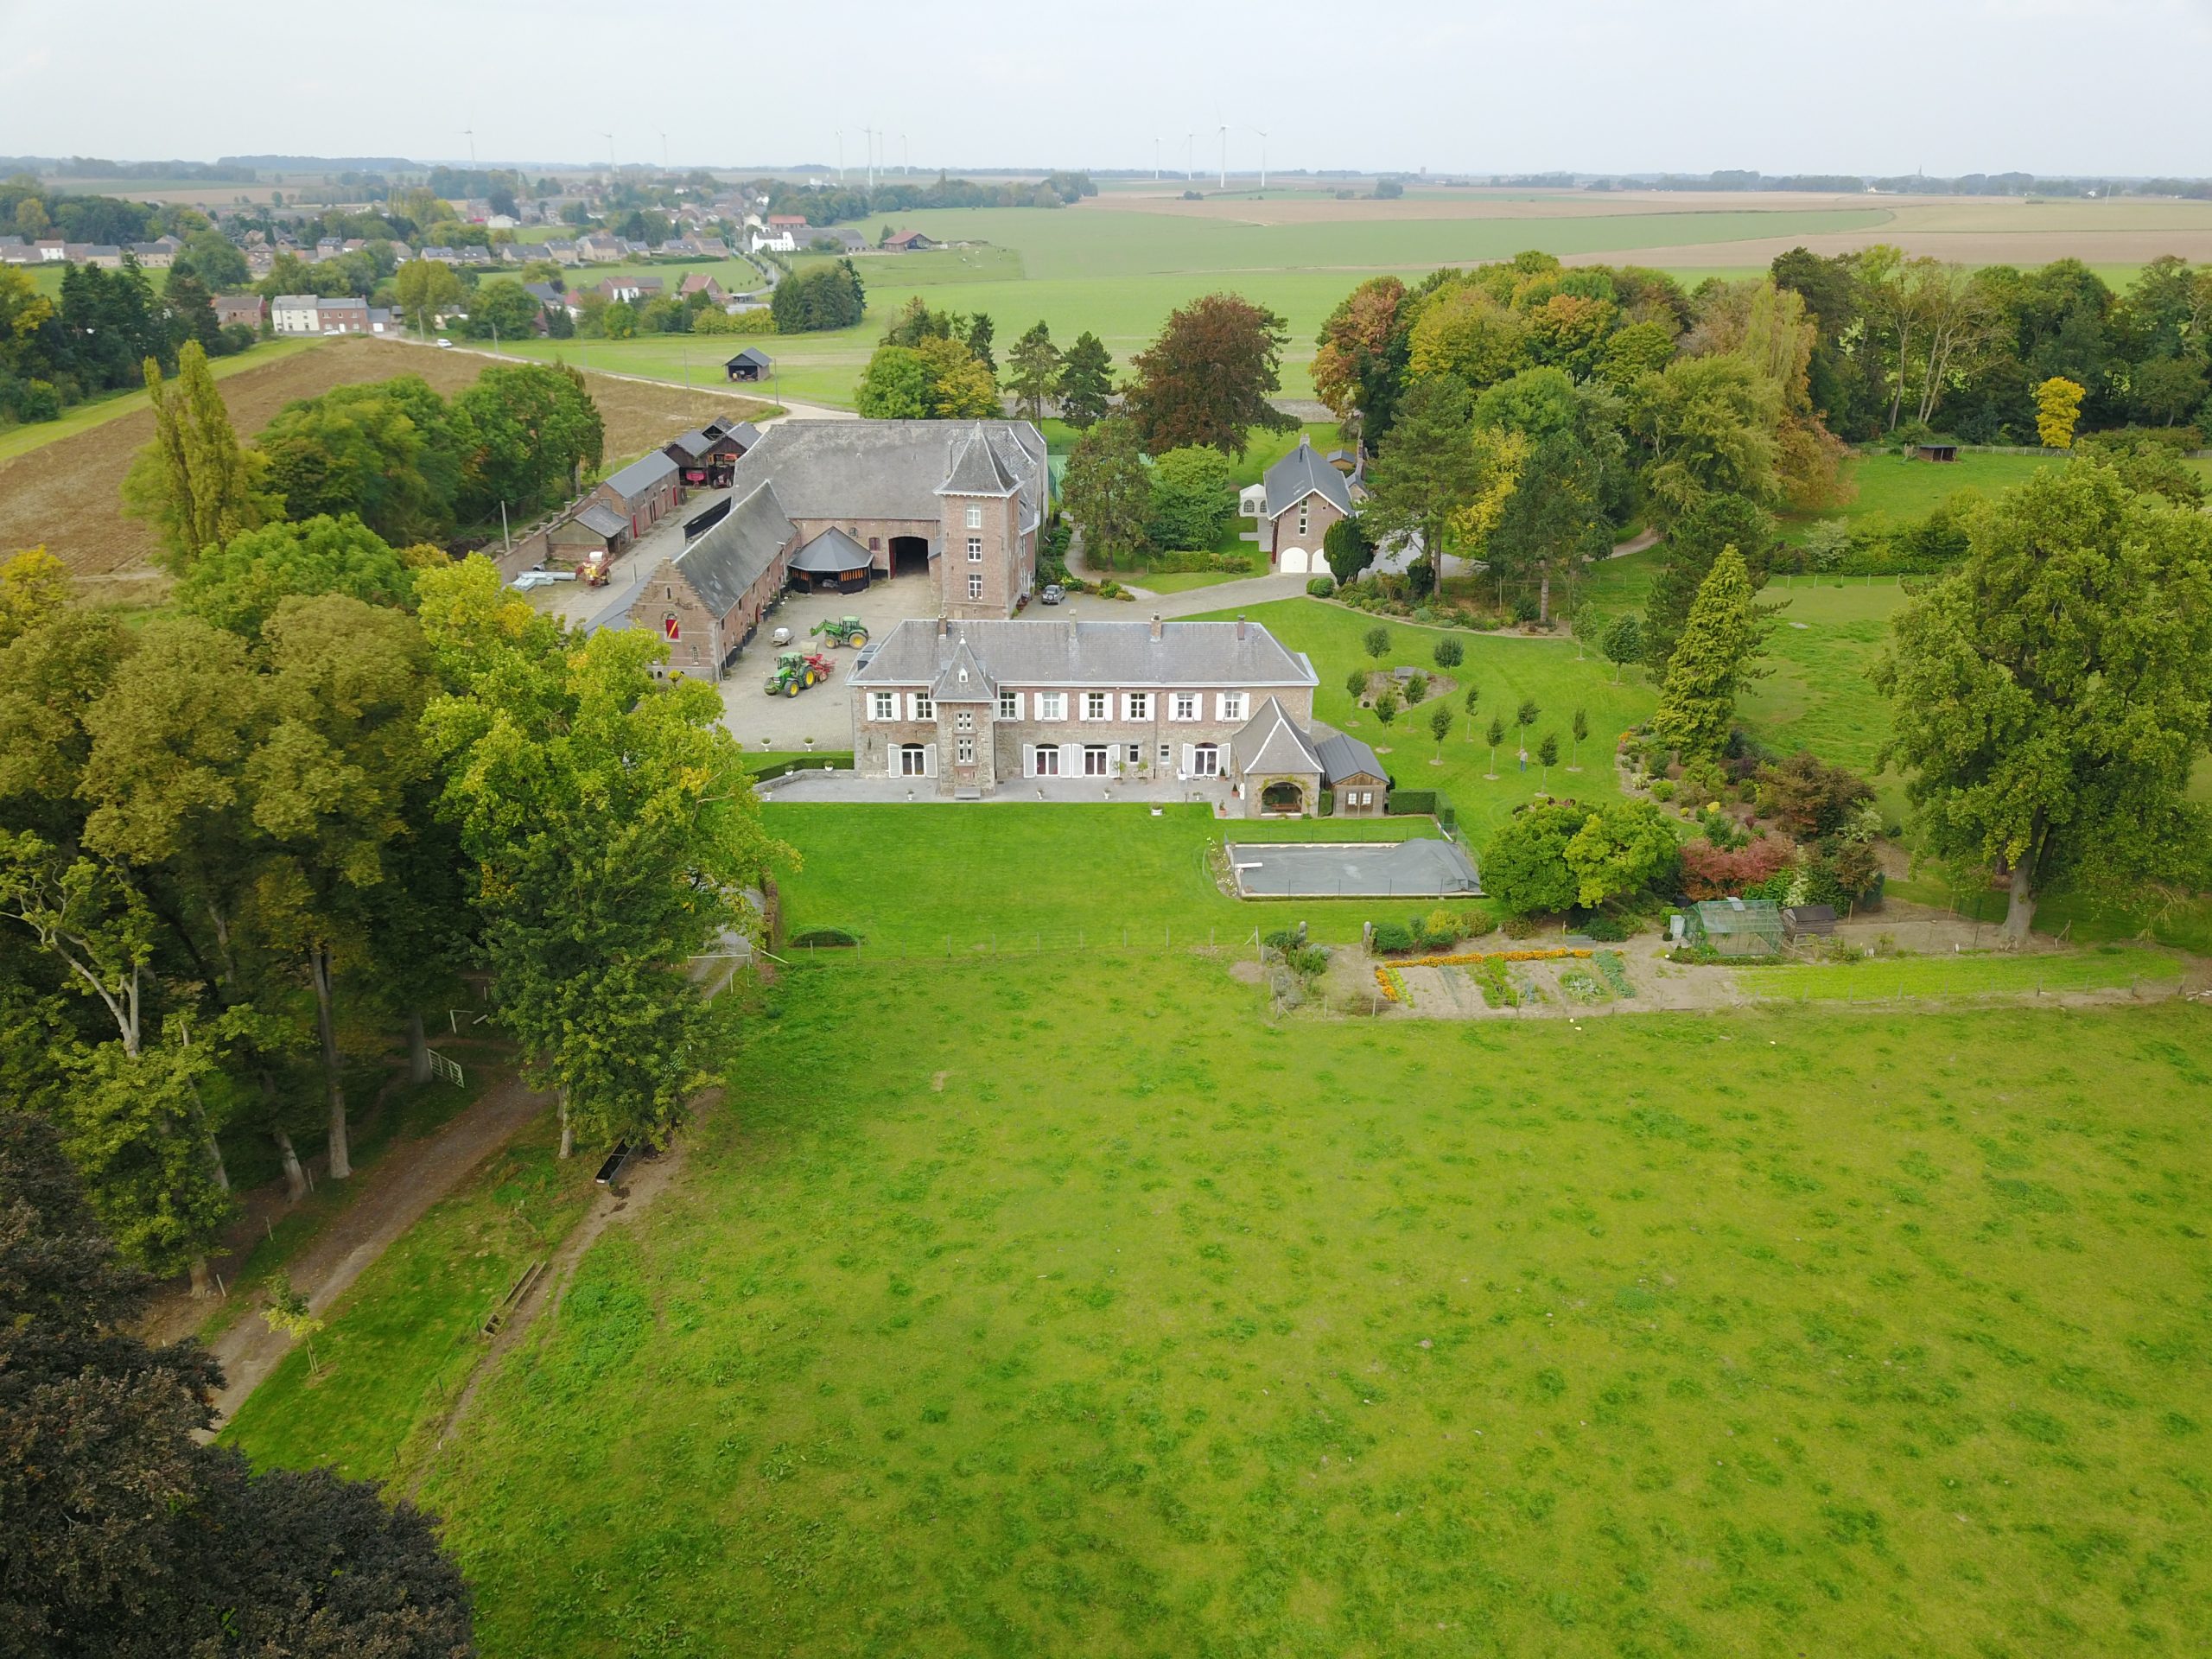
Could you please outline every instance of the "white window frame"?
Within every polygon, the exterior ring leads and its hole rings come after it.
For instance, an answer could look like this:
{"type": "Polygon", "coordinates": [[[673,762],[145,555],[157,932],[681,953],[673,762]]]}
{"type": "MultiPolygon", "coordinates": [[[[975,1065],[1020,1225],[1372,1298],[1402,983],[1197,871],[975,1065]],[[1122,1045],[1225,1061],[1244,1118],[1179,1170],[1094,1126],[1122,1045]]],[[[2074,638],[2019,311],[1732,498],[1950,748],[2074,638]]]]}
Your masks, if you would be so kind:
{"type": "Polygon", "coordinates": [[[1219,716],[1224,721],[1240,721],[1247,718],[1247,696],[1240,692],[1225,692],[1218,694],[1217,703],[1219,716]]]}
{"type": "Polygon", "coordinates": [[[1309,505],[1310,498],[1300,500],[1298,509],[1298,519],[1297,534],[1302,539],[1309,534],[1309,505]]]}
{"type": "Polygon", "coordinates": [[[896,693],[888,691],[871,692],[871,718],[880,721],[892,721],[897,719],[898,697],[896,693]]]}
{"type": "Polygon", "coordinates": [[[1192,774],[1198,777],[1216,777],[1221,775],[1219,747],[1210,743],[1201,743],[1194,747],[1192,753],[1192,774]]]}
{"type": "Polygon", "coordinates": [[[956,731],[961,733],[972,733],[975,728],[975,717],[972,710],[964,708],[956,711],[955,721],[956,731]]]}
{"type": "Polygon", "coordinates": [[[1201,699],[1200,694],[1191,692],[1179,692],[1172,694],[1170,719],[1179,722],[1195,721],[1200,718],[1201,699]]]}
{"type": "Polygon", "coordinates": [[[971,504],[967,506],[965,513],[965,524],[968,529],[974,530],[982,528],[982,507],[978,504],[971,504]]]}
{"type": "Polygon", "coordinates": [[[979,537],[967,537],[967,550],[968,562],[971,563],[982,563],[983,560],[983,550],[982,539],[979,537]]]}
{"type": "Polygon", "coordinates": [[[1066,717],[1066,692],[1039,692],[1037,696],[1037,717],[1040,721],[1057,722],[1065,721],[1066,717]]]}
{"type": "Polygon", "coordinates": [[[931,721],[935,719],[933,700],[928,692],[918,692],[912,695],[912,719],[918,721],[931,721]]]}
{"type": "Polygon", "coordinates": [[[969,574],[967,583],[968,596],[970,601],[980,601],[983,596],[983,577],[979,572],[969,574]]]}
{"type": "Polygon", "coordinates": [[[926,746],[918,744],[899,745],[900,776],[910,778],[928,776],[928,750],[926,746]]]}
{"type": "Polygon", "coordinates": [[[976,747],[973,737],[958,739],[956,747],[957,764],[972,765],[976,758],[976,747]]]}
{"type": "Polygon", "coordinates": [[[1031,775],[1037,777],[1059,777],[1060,750],[1055,745],[1040,745],[1036,747],[1033,757],[1031,775]]]}
{"type": "Polygon", "coordinates": [[[1111,718],[1112,696],[1110,693],[1095,690],[1090,690],[1082,694],[1081,719],[1086,722],[1105,721],[1111,718]]]}
{"type": "Polygon", "coordinates": [[[998,695],[997,706],[998,718],[1004,720],[1019,720],[1021,715],[1021,696],[1020,692],[1001,690],[998,695]]]}
{"type": "Polygon", "coordinates": [[[1151,719],[1151,694],[1147,692],[1133,692],[1125,695],[1125,717],[1131,721],[1144,721],[1151,719]]]}
{"type": "Polygon", "coordinates": [[[1083,776],[1104,778],[1111,775],[1112,749],[1110,745],[1098,744],[1088,744],[1084,746],[1082,753],[1083,776]]]}
{"type": "Polygon", "coordinates": [[[1173,746],[1170,743],[1164,742],[1159,745],[1159,763],[1163,769],[1172,764],[1173,746]]]}

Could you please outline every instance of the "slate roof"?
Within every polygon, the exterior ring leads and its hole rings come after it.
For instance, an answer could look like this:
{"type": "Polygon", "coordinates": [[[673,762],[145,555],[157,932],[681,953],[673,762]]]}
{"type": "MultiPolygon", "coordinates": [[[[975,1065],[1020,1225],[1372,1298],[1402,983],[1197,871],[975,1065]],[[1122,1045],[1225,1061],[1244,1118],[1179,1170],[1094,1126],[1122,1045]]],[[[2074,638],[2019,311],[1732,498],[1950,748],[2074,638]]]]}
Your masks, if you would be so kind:
{"type": "Polygon", "coordinates": [[[967,640],[954,641],[949,658],[931,683],[931,695],[937,702],[991,702],[996,699],[998,687],[967,640]]]}
{"type": "Polygon", "coordinates": [[[1041,433],[1028,422],[975,422],[906,420],[785,420],[767,428],[736,466],[734,487],[772,478],[786,510],[798,518],[827,520],[873,518],[943,523],[940,486],[948,487],[957,461],[980,486],[988,474],[987,494],[1018,493],[1025,524],[1042,516],[1046,498],[1046,446],[1041,433]]]}
{"type": "Polygon", "coordinates": [[[1286,649],[1263,626],[1247,624],[1241,639],[1235,621],[1168,621],[1156,640],[1146,621],[988,620],[950,621],[942,639],[933,620],[908,619],[881,639],[849,677],[852,683],[931,684],[963,644],[995,683],[1012,685],[1141,687],[1216,686],[1315,686],[1319,678],[1306,656],[1286,649]]]}
{"type": "Polygon", "coordinates": [[[866,568],[872,562],[872,555],[843,530],[833,527],[815,537],[793,555],[789,569],[812,574],[838,575],[866,568]]]}
{"type": "Polygon", "coordinates": [[[1348,516],[1354,509],[1344,478],[1312,448],[1306,435],[1301,434],[1299,445],[1267,470],[1264,479],[1268,518],[1278,517],[1309,495],[1319,493],[1348,516]]]}
{"type": "Polygon", "coordinates": [[[1316,747],[1325,781],[1332,786],[1348,777],[1364,774],[1387,782],[1389,776],[1370,747],[1361,741],[1339,733],[1332,733],[1322,738],[1316,747]]]}
{"type": "Polygon", "coordinates": [[[748,449],[759,442],[760,435],[759,429],[749,422],[732,422],[718,419],[709,423],[700,430],[711,436],[727,437],[748,449]]]}
{"type": "Polygon", "coordinates": [[[630,522],[602,502],[593,502],[575,516],[573,520],[602,536],[611,538],[629,536],[632,529],[630,522]]]}
{"type": "Polygon", "coordinates": [[[772,359],[757,347],[747,346],[736,353],[726,362],[726,367],[743,362],[750,362],[760,367],[765,368],[770,366],[772,359]]]}
{"type": "Polygon", "coordinates": [[[773,562],[797,533],[772,486],[763,482],[734,503],[730,512],[675,559],[675,567],[712,609],[727,614],[773,562]]]}
{"type": "Polygon", "coordinates": [[[1283,709],[1279,700],[1270,696],[1231,740],[1230,751],[1241,772],[1323,773],[1323,762],[1309,740],[1283,709]]]}
{"type": "Polygon", "coordinates": [[[677,470],[676,463],[662,451],[656,450],[621,468],[602,482],[624,499],[630,500],[643,495],[677,470]]]}
{"type": "Polygon", "coordinates": [[[1008,495],[1016,492],[1016,480],[997,453],[979,422],[963,437],[954,452],[944,481],[935,493],[940,495],[1008,495]]]}

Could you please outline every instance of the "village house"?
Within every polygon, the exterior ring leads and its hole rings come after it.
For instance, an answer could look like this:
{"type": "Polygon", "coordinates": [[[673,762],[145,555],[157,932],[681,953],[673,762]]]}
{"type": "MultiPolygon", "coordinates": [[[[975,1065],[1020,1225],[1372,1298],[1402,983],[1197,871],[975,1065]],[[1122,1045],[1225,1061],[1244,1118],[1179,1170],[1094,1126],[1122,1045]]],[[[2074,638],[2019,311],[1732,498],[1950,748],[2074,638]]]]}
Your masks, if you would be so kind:
{"type": "Polygon", "coordinates": [[[909,230],[887,237],[881,245],[887,251],[899,252],[925,251],[936,248],[941,245],[920,232],[909,230]]]}
{"type": "Polygon", "coordinates": [[[918,790],[950,798],[976,798],[1027,779],[1161,779],[1217,784],[1246,817],[1316,811],[1325,770],[1307,731],[1317,676],[1309,658],[1282,645],[1264,626],[1245,621],[1147,621],[907,620],[862,652],[849,676],[855,771],[914,781],[918,790]]]}
{"type": "Polygon", "coordinates": [[[1355,512],[1349,485],[1343,474],[1312,448],[1303,433],[1297,447],[1268,469],[1261,485],[1246,488],[1240,495],[1240,515],[1258,519],[1256,539],[1274,570],[1281,574],[1306,574],[1327,570],[1321,547],[1329,525],[1355,512]]]}
{"type": "Polygon", "coordinates": [[[719,308],[728,304],[728,296],[713,276],[701,272],[690,272],[683,277],[678,287],[677,296],[687,301],[695,293],[704,294],[711,303],[719,308]]]}
{"type": "Polygon", "coordinates": [[[551,238],[539,245],[543,257],[562,266],[573,267],[580,264],[582,257],[576,243],[572,238],[551,238]]]}
{"type": "Polygon", "coordinates": [[[257,294],[215,295],[212,302],[218,327],[244,326],[259,332],[268,315],[267,302],[257,294]]]}
{"type": "Polygon", "coordinates": [[[589,263],[618,263],[626,256],[627,245],[621,238],[605,232],[595,232],[577,239],[575,245],[579,259],[589,263]]]}
{"type": "Polygon", "coordinates": [[[664,285],[658,278],[632,276],[603,279],[597,286],[597,290],[609,303],[626,302],[634,305],[641,305],[661,296],[664,285]]]}

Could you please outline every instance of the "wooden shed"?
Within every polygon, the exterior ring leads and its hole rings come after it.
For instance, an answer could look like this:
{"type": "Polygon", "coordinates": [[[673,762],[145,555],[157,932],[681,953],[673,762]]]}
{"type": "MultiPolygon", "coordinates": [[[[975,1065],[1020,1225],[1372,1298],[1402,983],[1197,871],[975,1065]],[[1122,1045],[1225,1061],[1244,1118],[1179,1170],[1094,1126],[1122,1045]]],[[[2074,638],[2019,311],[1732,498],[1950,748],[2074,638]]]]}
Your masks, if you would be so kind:
{"type": "Polygon", "coordinates": [[[747,346],[726,361],[726,372],[728,379],[734,382],[753,383],[766,378],[772,366],[772,359],[756,347],[747,346]]]}
{"type": "Polygon", "coordinates": [[[1945,463],[1955,462],[1958,459],[1958,446],[1948,443],[1927,443],[1916,445],[1911,454],[1911,459],[1945,463]]]}

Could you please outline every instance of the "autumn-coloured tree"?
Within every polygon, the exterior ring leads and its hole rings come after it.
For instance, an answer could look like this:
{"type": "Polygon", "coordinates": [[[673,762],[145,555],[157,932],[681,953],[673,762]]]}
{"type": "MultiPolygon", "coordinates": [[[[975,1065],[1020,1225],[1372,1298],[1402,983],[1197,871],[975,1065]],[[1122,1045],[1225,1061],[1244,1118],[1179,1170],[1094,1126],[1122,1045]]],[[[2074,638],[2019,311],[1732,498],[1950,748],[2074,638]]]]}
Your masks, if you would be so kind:
{"type": "Polygon", "coordinates": [[[1316,394],[1342,422],[1357,416],[1363,423],[1363,435],[1372,442],[1388,429],[1404,370],[1408,344],[1400,321],[1407,291],[1400,278],[1387,275],[1363,281],[1335,308],[1323,325],[1311,372],[1316,394]]]}
{"type": "Polygon", "coordinates": [[[1172,313],[1158,340],[1131,360],[1137,377],[1127,391],[1127,406],[1147,451],[1156,455],[1187,445],[1208,445],[1234,457],[1243,454],[1250,429],[1288,430],[1296,423],[1274,407],[1268,397],[1280,389],[1280,354],[1287,340],[1287,326],[1281,315],[1231,292],[1205,296],[1172,313]]]}
{"type": "Polygon", "coordinates": [[[2063,377],[2053,376],[2038,384],[2035,391],[2038,440],[2046,448],[2070,449],[2086,390],[2082,385],[2063,377]]]}

